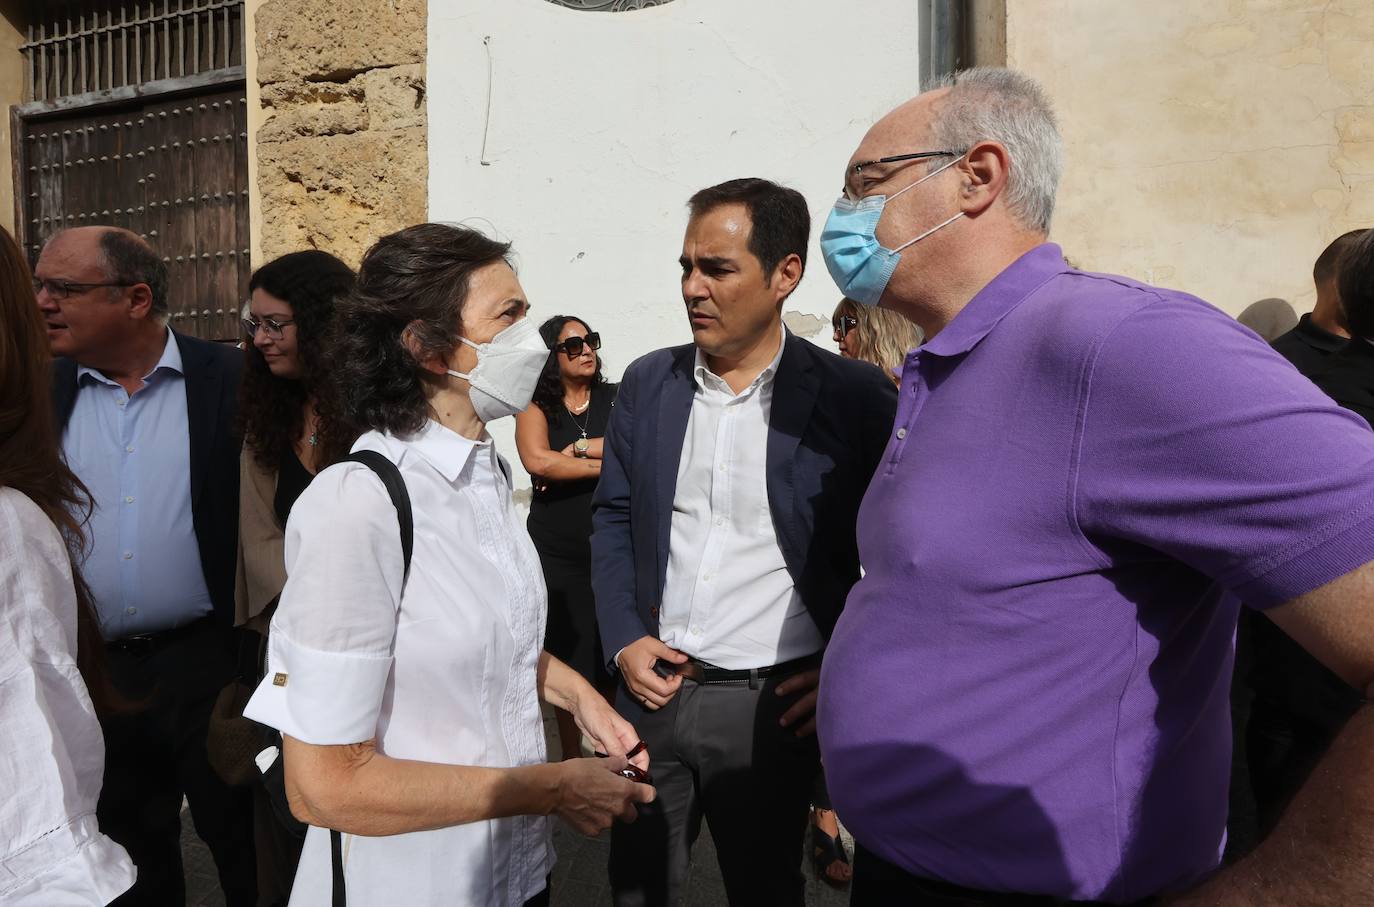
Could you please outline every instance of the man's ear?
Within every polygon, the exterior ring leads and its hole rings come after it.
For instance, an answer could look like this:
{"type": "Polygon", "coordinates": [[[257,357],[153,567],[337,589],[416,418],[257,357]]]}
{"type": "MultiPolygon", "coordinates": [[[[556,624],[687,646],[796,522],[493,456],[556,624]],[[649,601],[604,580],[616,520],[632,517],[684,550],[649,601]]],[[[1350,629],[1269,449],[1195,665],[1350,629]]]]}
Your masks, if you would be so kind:
{"type": "Polygon", "coordinates": [[[448,367],[443,357],[430,353],[426,353],[416,333],[416,322],[412,322],[403,329],[400,338],[401,342],[411,357],[420,368],[437,376],[446,375],[448,367]]]}
{"type": "Polygon", "coordinates": [[[804,269],[799,255],[795,253],[790,253],[776,266],[773,275],[773,279],[770,284],[780,293],[780,301],[790,295],[800,282],[804,269]]]}
{"type": "Polygon", "coordinates": [[[982,141],[974,145],[956,167],[962,182],[959,197],[960,210],[967,216],[975,217],[987,210],[1006,188],[1010,165],[1010,160],[1006,148],[1000,143],[992,141],[982,141]]]}
{"type": "Polygon", "coordinates": [[[126,288],[130,305],[130,315],[134,318],[146,319],[153,317],[153,295],[148,283],[138,283],[126,288]]]}

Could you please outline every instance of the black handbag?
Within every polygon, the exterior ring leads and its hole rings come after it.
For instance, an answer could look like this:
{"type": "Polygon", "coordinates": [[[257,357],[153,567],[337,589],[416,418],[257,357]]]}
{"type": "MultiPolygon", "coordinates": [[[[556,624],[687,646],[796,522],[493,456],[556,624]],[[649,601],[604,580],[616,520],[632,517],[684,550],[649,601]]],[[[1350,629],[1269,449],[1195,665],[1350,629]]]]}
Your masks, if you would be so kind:
{"type": "MultiPolygon", "coordinates": [[[[373,471],[383,483],[397,512],[403,556],[404,577],[408,577],[413,549],[413,517],[410,499],[403,479],[396,465],[379,452],[361,449],[350,454],[342,460],[360,463],[373,471]]],[[[271,743],[277,747],[278,755],[267,768],[262,770],[262,779],[274,809],[286,826],[304,836],[307,826],[291,814],[285,791],[283,759],[280,733],[273,728],[270,732],[271,743]]],[[[346,897],[342,850],[342,837],[339,831],[330,829],[333,907],[346,907],[346,897]]]]}

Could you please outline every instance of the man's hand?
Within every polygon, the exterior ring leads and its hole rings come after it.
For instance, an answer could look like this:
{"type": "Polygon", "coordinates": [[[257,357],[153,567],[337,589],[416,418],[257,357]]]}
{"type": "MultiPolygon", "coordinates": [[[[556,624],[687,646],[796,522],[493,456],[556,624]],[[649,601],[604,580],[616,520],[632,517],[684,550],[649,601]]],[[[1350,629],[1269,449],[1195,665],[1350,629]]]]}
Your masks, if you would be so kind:
{"type": "Polygon", "coordinates": [[[785,696],[798,692],[802,694],[782,716],[779,723],[784,727],[790,727],[800,721],[804,723],[794,731],[798,737],[814,734],[816,730],[815,712],[818,699],[818,687],[821,669],[817,668],[796,674],[779,683],[775,690],[776,695],[785,696]]]}
{"type": "Polygon", "coordinates": [[[635,804],[653,802],[657,791],[650,785],[631,781],[617,774],[628,764],[623,756],[611,756],[607,758],[580,758],[557,763],[559,771],[559,784],[554,812],[582,834],[595,836],[608,829],[616,818],[631,823],[637,816],[635,804]]]}
{"type": "Polygon", "coordinates": [[[654,670],[654,665],[660,659],[680,665],[688,660],[687,655],[666,645],[655,637],[646,635],[625,647],[618,655],[617,662],[630,693],[647,709],[656,710],[667,704],[677,692],[683,679],[677,675],[662,679],[654,670]]]}

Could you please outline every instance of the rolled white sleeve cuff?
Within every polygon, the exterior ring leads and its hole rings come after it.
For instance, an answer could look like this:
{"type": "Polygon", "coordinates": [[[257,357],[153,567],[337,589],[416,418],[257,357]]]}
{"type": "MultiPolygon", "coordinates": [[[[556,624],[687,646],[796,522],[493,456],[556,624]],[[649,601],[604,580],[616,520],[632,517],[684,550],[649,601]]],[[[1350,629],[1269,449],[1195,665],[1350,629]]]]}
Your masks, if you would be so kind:
{"type": "Polygon", "coordinates": [[[392,656],[328,652],[297,645],[274,625],[270,632],[268,671],[243,712],[246,717],[278,729],[281,733],[313,745],[343,745],[363,742],[375,738],[384,693],[393,662],[392,656]]]}

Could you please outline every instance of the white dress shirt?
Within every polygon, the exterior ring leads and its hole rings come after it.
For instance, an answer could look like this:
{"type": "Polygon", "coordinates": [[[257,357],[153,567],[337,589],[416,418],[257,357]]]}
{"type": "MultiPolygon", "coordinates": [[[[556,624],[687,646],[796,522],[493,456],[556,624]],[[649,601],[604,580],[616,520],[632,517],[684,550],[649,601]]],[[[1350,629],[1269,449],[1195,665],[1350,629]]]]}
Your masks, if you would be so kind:
{"type": "MultiPolygon", "coordinates": [[[[545,625],[546,593],[537,554],[517,513],[490,437],[475,443],[432,421],[406,440],[369,431],[353,447],[381,452],[397,465],[407,486],[414,516],[414,549],[409,577],[403,582],[403,561],[396,513],[376,473],[350,461],[323,470],[301,495],[291,512],[285,539],[287,581],[270,627],[268,670],[244,714],[312,745],[350,744],[375,739],[378,751],[394,758],[486,767],[517,767],[547,760],[535,679],[545,625]]],[[[348,901],[359,905],[520,905],[543,889],[554,859],[547,817],[520,816],[384,837],[342,836],[348,901]]],[[[290,897],[292,907],[330,904],[331,874],[328,831],[311,827],[290,897]]]]}
{"type": "Polygon", "coordinates": [[[770,512],[766,478],[768,429],[775,375],[786,341],[782,331],[777,356],[746,389],[737,394],[707,367],[703,354],[697,349],[694,373],[696,385],[680,460],[671,521],[670,547],[659,629],[661,641],[712,665],[734,670],[763,667],[810,655],[822,649],[825,642],[797,592],[780,548],[770,512]]]}
{"type": "Polygon", "coordinates": [[[12,907],[74,907],[107,903],[131,887],[136,872],[124,849],[99,831],[95,812],[103,778],[105,749],[101,729],[75,661],[77,606],[67,549],[56,527],[30,499],[14,489],[0,488],[0,630],[0,786],[6,791],[0,798],[0,903],[12,907]]]}

